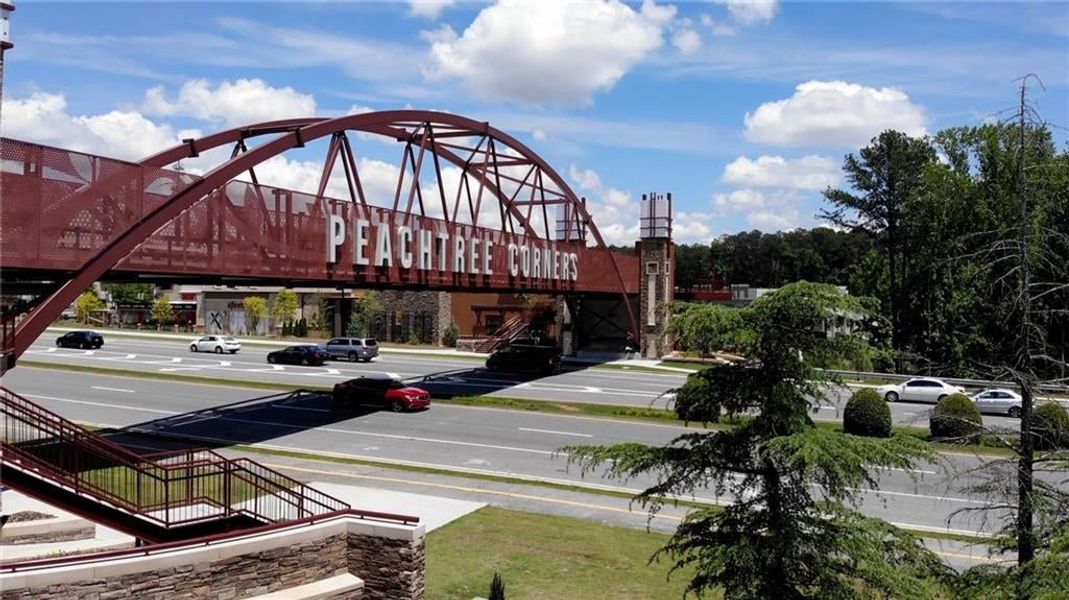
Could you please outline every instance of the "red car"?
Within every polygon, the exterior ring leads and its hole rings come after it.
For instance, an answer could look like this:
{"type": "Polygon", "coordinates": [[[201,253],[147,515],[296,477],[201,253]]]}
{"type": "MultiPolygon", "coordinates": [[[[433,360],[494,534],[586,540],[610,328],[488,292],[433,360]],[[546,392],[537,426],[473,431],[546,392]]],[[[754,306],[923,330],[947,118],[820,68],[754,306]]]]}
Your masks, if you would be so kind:
{"type": "Polygon", "coordinates": [[[398,412],[425,409],[430,408],[430,392],[420,388],[409,386],[399,378],[387,375],[369,375],[336,384],[333,389],[332,400],[334,406],[338,408],[348,408],[360,405],[370,405],[388,408],[394,412],[398,412]]]}

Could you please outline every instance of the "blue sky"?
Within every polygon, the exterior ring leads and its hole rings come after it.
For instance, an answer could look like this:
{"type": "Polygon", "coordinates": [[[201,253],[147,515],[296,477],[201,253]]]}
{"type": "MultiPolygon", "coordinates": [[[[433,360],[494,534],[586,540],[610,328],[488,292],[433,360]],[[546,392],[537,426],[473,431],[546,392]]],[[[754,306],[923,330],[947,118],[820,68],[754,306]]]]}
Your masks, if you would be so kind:
{"type": "MultiPolygon", "coordinates": [[[[720,234],[757,228],[768,231],[815,224],[823,188],[841,183],[841,158],[887,127],[918,134],[995,119],[1014,103],[1016,77],[1032,71],[1047,87],[1035,95],[1045,119],[1069,127],[1069,3],[778,2],[774,0],[634,3],[597,0],[575,1],[275,3],[46,2],[19,1],[10,26],[16,47],[6,55],[2,134],[129,159],[138,159],[189,135],[272,118],[409,107],[450,111],[487,121],[521,139],[549,161],[593,207],[599,228],[613,243],[630,243],[636,237],[638,196],[647,191],[674,193],[678,242],[707,241],[720,234]]],[[[315,184],[314,149],[263,166],[268,182],[305,189],[315,184]]],[[[362,139],[368,177],[387,191],[401,152],[398,146],[362,139]]]]}

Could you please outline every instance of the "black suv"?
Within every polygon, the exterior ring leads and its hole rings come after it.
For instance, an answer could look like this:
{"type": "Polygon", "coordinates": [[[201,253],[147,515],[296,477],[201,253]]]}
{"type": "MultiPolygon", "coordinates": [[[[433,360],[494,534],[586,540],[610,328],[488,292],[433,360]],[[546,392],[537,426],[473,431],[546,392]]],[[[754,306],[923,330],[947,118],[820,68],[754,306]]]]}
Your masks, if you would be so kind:
{"type": "Polygon", "coordinates": [[[561,361],[560,351],[554,346],[531,345],[512,343],[493,352],[486,362],[487,369],[491,371],[516,372],[533,372],[543,374],[550,374],[558,369],[561,361]]]}
{"type": "Polygon", "coordinates": [[[67,348],[94,349],[102,347],[104,343],[103,337],[95,331],[83,330],[69,332],[56,339],[56,346],[67,348]]]}

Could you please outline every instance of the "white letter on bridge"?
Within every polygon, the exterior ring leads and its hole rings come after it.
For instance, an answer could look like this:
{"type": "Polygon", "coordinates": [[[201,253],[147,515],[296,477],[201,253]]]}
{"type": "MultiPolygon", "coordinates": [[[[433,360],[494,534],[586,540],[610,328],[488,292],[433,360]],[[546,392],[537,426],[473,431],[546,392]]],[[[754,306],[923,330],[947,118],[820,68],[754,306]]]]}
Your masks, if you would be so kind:
{"type": "Polygon", "coordinates": [[[332,264],[337,262],[337,250],[340,245],[344,243],[345,236],[344,221],[343,217],[336,215],[330,215],[328,220],[327,237],[327,263],[332,264]]]}

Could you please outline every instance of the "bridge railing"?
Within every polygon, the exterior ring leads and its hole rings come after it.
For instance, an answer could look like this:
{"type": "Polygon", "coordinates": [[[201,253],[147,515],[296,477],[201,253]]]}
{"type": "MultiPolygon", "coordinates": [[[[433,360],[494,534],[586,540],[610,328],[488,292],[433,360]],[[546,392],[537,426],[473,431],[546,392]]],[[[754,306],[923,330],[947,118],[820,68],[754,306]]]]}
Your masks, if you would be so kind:
{"type": "Polygon", "coordinates": [[[247,459],[230,459],[210,450],[184,450],[151,455],[139,455],[46,409],[7,389],[0,387],[2,458],[4,466],[47,481],[79,496],[87,502],[104,503],[164,529],[171,529],[240,515],[261,523],[277,523],[348,509],[349,505],[289,477],[247,459]]]}

